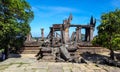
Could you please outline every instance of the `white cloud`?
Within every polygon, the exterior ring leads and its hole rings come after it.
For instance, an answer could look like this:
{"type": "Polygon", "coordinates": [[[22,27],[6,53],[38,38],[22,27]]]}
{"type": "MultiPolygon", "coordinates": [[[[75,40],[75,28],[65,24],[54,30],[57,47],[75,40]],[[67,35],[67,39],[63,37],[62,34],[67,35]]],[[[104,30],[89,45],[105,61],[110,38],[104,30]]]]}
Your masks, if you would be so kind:
{"type": "Polygon", "coordinates": [[[40,9],[52,11],[63,12],[78,12],[78,10],[74,8],[65,7],[59,6],[43,6],[39,7],[40,9]]]}
{"type": "Polygon", "coordinates": [[[52,16],[62,14],[60,15],[67,13],[73,13],[80,12],[78,9],[66,7],[58,6],[35,6],[33,7],[32,8],[32,9],[35,13],[37,16],[44,17],[52,16]]]}

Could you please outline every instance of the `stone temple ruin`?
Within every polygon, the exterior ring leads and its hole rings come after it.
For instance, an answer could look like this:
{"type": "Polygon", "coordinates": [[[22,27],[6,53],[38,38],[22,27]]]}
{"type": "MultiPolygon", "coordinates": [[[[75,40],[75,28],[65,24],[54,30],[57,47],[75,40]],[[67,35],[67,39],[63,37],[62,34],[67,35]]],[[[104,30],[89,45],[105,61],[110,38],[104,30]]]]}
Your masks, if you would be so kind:
{"type": "Polygon", "coordinates": [[[64,20],[63,19],[63,24],[53,24],[52,28],[51,26],[50,28],[50,32],[48,36],[47,35],[47,39],[51,39],[50,42],[51,40],[51,45],[49,45],[54,47],[56,45],[55,42],[57,39],[59,40],[61,41],[59,43],[63,44],[67,44],[73,41],[75,41],[77,43],[81,43],[82,42],[81,39],[81,29],[83,29],[84,27],[85,31],[85,41],[83,42],[89,42],[90,43],[93,39],[93,32],[95,27],[96,21],[92,16],[89,24],[90,25],[84,25],[76,24],[72,24],[70,23],[72,19],[72,15],[70,15],[68,19],[64,20]],[[71,27],[76,27],[76,32],[73,32],[70,40],[69,35],[69,28],[71,27]],[[58,39],[58,35],[57,32],[55,36],[55,33],[56,31],[60,31],[61,35],[60,33],[60,38],[58,39]]]}
{"type": "Polygon", "coordinates": [[[35,40],[33,40],[30,34],[28,35],[25,43],[23,49],[22,53],[27,53],[36,54],[37,59],[44,60],[46,60],[51,61],[49,60],[58,61],[79,61],[80,57],[80,54],[84,52],[99,53],[104,51],[106,50],[101,47],[95,46],[93,46],[91,42],[93,39],[93,34],[96,22],[96,18],[95,20],[92,16],[89,23],[90,24],[85,25],[77,24],[72,24],[70,23],[73,18],[71,13],[70,16],[69,15],[68,19],[63,20],[63,23],[61,24],[54,24],[52,25],[54,26],[50,27],[50,31],[47,37],[44,37],[44,30],[42,27],[41,32],[41,37],[42,35],[41,39],[35,40]],[[71,27],[75,27],[76,29],[76,31],[72,33],[71,38],[69,38],[69,28],[71,27]],[[81,29],[85,29],[85,37],[84,41],[81,39],[82,33],[81,34],[81,29]],[[56,32],[60,31],[59,32],[59,33],[56,32]]]}

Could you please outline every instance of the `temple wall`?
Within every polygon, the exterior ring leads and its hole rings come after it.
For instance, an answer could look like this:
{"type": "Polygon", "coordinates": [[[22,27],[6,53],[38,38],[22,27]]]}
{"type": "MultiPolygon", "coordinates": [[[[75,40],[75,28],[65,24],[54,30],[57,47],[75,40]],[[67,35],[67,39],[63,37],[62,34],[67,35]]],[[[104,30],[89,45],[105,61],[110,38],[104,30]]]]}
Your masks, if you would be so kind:
{"type": "Polygon", "coordinates": [[[79,49],[78,47],[78,52],[81,53],[87,52],[94,53],[100,53],[105,52],[109,52],[109,50],[105,48],[101,47],[80,47],[79,49]]]}

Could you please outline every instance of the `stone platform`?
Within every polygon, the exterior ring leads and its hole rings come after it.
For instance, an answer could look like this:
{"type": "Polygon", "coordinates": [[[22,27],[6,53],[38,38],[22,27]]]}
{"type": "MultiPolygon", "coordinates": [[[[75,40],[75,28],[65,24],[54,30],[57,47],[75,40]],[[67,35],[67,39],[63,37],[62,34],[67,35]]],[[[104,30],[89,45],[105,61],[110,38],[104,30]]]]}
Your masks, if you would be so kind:
{"type": "Polygon", "coordinates": [[[83,64],[71,63],[57,62],[58,63],[54,62],[42,62],[38,61],[34,58],[10,58],[2,62],[0,62],[0,72],[120,72],[120,68],[107,66],[103,65],[93,64],[95,63],[83,64]]]}

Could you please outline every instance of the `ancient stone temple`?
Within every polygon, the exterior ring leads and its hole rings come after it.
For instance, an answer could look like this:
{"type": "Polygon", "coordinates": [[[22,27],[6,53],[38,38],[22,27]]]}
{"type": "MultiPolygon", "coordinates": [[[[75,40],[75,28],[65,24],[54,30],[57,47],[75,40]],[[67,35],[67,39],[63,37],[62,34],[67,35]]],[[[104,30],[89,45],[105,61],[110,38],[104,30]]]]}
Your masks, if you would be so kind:
{"type": "Polygon", "coordinates": [[[96,19],[93,19],[93,17],[91,17],[90,22],[88,25],[84,25],[76,24],[71,24],[70,27],[76,27],[76,40],[78,43],[81,39],[80,40],[81,36],[81,29],[85,29],[85,41],[90,42],[93,40],[93,34],[96,22],[96,19]]]}
{"type": "Polygon", "coordinates": [[[73,17],[72,18],[72,14],[70,14],[69,18],[64,20],[63,19],[63,24],[53,24],[52,28],[51,26],[50,28],[50,32],[48,36],[47,39],[48,37],[51,38],[51,43],[52,45],[51,46],[55,45],[55,39],[54,41],[55,36],[55,32],[58,31],[60,31],[61,35],[60,33],[61,37],[60,40],[61,38],[61,43],[66,44],[70,42],[69,33],[69,28],[71,27],[75,27],[76,29],[76,30],[73,35],[72,37],[75,37],[73,38],[72,39],[76,38],[75,39],[76,42],[82,42],[81,37],[82,36],[81,33],[81,29],[85,29],[85,42],[91,42],[93,39],[93,34],[96,22],[96,19],[95,19],[92,17],[91,16],[90,23],[86,25],[84,24],[85,25],[77,24],[72,24],[70,23],[73,17]]]}
{"type": "Polygon", "coordinates": [[[55,61],[53,60],[66,61],[71,61],[75,59],[78,59],[74,61],[78,61],[81,53],[88,52],[95,53],[99,53],[105,51],[102,47],[94,46],[93,46],[91,42],[93,39],[93,34],[96,22],[96,19],[92,17],[91,16],[89,24],[71,24],[71,19],[72,21],[73,17],[71,13],[70,15],[67,19],[63,20],[63,23],[61,24],[54,24],[50,27],[50,31],[47,37],[44,37],[44,30],[42,27],[41,32],[41,37],[39,38],[42,38],[37,40],[39,41],[34,41],[34,39],[33,39],[31,34],[28,34],[27,37],[25,44],[23,48],[24,49],[23,53],[30,53],[34,54],[35,52],[37,59],[41,59],[45,60],[44,59],[49,61],[51,60],[55,61]],[[72,34],[70,39],[69,35],[70,36],[69,32],[69,28],[70,28],[73,27],[75,28],[75,30],[72,34]],[[84,42],[81,38],[82,34],[82,30],[80,29],[85,29],[85,31],[84,42]]]}

